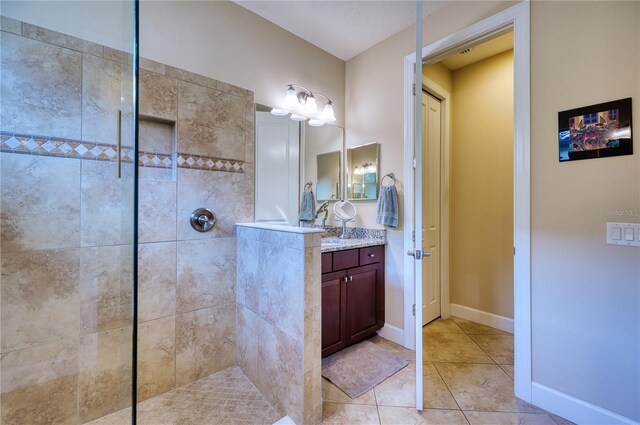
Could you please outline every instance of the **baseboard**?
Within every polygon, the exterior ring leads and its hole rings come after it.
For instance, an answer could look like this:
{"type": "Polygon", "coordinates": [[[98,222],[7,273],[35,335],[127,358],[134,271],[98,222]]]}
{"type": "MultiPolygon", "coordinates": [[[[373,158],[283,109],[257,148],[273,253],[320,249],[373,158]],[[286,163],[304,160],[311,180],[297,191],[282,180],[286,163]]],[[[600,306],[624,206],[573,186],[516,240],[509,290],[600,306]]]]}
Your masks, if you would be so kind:
{"type": "Polygon", "coordinates": [[[532,386],[532,404],[558,415],[580,425],[616,425],[620,424],[629,425],[640,425],[640,423],[566,394],[540,384],[533,381],[532,386]]]}
{"type": "Polygon", "coordinates": [[[403,329],[394,326],[389,324],[386,324],[378,331],[378,335],[386,339],[396,343],[404,346],[404,333],[403,329]]]}
{"type": "Polygon", "coordinates": [[[451,303],[450,308],[451,315],[495,328],[506,332],[513,333],[514,331],[514,320],[509,318],[497,315],[465,306],[451,303]]]}

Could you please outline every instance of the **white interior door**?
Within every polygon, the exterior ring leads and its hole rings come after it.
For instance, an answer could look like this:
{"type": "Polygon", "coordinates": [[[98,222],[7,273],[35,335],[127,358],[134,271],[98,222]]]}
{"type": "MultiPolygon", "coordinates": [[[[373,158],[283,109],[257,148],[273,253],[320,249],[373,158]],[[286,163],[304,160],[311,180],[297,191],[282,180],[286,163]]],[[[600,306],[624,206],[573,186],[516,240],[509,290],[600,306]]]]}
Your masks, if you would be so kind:
{"type": "Polygon", "coordinates": [[[255,222],[287,223],[293,225],[298,225],[299,193],[300,124],[286,117],[275,116],[268,112],[257,111],[256,115],[255,178],[255,222]]]}
{"type": "Polygon", "coordinates": [[[422,92],[423,162],[426,166],[423,175],[423,188],[422,197],[424,201],[422,213],[422,233],[425,250],[430,254],[429,261],[425,263],[422,277],[423,299],[422,305],[423,311],[422,326],[440,317],[441,313],[440,245],[441,231],[440,221],[441,201],[440,191],[441,185],[441,142],[442,138],[441,101],[428,93],[422,92]]]}

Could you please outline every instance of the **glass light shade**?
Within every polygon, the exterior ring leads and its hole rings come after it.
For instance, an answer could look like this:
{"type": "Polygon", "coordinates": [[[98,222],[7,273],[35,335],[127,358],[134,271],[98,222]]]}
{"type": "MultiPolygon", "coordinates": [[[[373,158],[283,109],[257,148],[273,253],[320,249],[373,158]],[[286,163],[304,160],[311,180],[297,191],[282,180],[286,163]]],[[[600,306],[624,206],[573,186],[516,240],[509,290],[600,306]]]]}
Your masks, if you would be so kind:
{"type": "Polygon", "coordinates": [[[290,109],[297,107],[299,104],[296,91],[293,87],[294,86],[289,86],[286,93],[284,101],[284,106],[290,109]]]}
{"type": "Polygon", "coordinates": [[[313,94],[309,94],[306,99],[306,103],[305,104],[304,109],[307,114],[317,114],[318,110],[315,98],[313,94]]]}
{"type": "Polygon", "coordinates": [[[283,116],[288,115],[289,112],[285,110],[276,108],[273,108],[270,113],[276,116],[283,116]]]}
{"type": "Polygon", "coordinates": [[[319,127],[324,125],[324,122],[316,119],[310,119],[309,121],[309,125],[315,127],[319,127]]]}
{"type": "Polygon", "coordinates": [[[306,117],[294,114],[293,113],[290,117],[292,120],[297,121],[305,121],[307,119],[306,117]]]}
{"type": "Polygon", "coordinates": [[[321,118],[326,122],[335,122],[336,120],[333,105],[331,101],[328,101],[323,110],[323,112],[321,118]]]}

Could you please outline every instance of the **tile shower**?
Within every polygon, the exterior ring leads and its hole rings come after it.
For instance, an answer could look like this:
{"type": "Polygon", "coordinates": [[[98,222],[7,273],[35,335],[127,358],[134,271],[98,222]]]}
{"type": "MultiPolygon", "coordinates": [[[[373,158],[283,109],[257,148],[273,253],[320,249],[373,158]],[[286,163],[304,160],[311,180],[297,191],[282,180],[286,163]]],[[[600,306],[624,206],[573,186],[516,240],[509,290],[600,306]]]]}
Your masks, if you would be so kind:
{"type": "Polygon", "coordinates": [[[131,55],[81,39],[2,17],[2,114],[0,125],[2,222],[1,227],[1,424],[86,423],[130,406],[131,344],[131,316],[133,176],[134,158],[139,167],[139,246],[138,401],[144,401],[236,366],[236,222],[253,222],[254,101],[253,92],[151,60],[140,59],[139,157],[133,158],[132,138],[122,140],[122,178],[117,178],[117,112],[121,109],[123,134],[132,128],[132,113],[120,100],[131,92],[131,55]],[[197,233],[187,221],[192,211],[202,206],[215,211],[218,220],[212,232],[197,233]]]}

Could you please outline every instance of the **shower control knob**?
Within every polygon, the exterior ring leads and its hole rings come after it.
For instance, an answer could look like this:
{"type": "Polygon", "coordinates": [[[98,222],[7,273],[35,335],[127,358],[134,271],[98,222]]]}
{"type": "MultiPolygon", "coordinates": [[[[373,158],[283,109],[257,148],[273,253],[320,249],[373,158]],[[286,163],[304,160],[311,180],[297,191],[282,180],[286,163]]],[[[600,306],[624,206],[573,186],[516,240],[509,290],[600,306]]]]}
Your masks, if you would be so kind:
{"type": "Polygon", "coordinates": [[[216,220],[216,215],[210,210],[206,208],[199,208],[192,213],[190,219],[191,226],[197,231],[202,232],[206,232],[210,230],[214,227],[216,220]]]}

